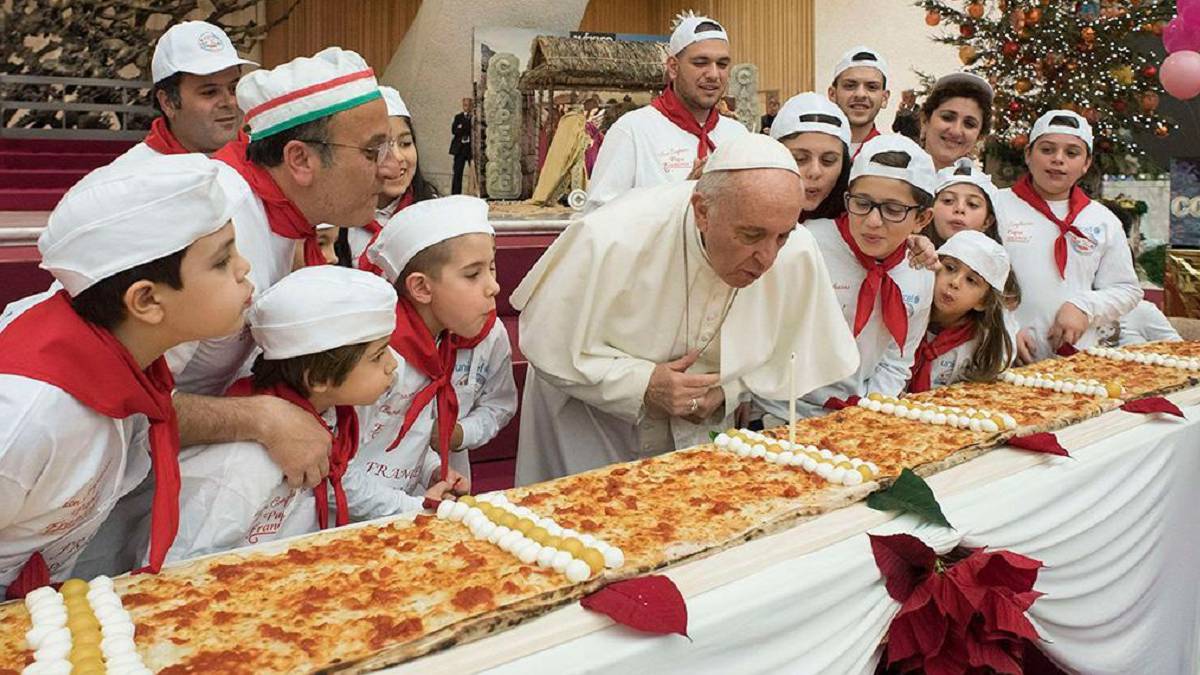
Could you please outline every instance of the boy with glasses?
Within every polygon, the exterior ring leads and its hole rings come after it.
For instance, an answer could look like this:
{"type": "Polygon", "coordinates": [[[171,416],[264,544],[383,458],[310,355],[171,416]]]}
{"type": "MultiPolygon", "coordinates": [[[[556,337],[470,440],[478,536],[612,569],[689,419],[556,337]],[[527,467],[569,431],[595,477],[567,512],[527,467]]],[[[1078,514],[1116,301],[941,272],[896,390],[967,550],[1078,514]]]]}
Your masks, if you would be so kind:
{"type": "MultiPolygon", "coordinates": [[[[905,245],[909,236],[921,231],[931,220],[936,177],[931,157],[912,141],[904,136],[888,135],[866,142],[852,167],[845,201],[847,211],[834,220],[816,220],[805,223],[821,249],[846,321],[854,334],[860,357],[859,369],[843,380],[804,395],[797,401],[797,415],[814,416],[839,408],[873,392],[894,396],[904,391],[918,346],[925,334],[931,307],[935,273],[910,266],[905,245]]],[[[785,419],[788,401],[767,401],[760,404],[772,416],[785,419]]]]}

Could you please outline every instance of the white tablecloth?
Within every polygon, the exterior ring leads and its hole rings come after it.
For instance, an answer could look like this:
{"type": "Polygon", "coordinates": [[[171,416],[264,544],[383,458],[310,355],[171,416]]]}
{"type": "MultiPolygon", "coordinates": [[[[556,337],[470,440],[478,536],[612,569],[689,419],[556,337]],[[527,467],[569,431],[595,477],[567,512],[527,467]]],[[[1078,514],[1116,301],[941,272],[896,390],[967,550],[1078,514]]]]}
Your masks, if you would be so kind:
{"type": "MultiPolygon", "coordinates": [[[[1115,412],[1057,433],[1073,459],[1000,449],[929,479],[955,531],[873,511],[860,504],[704,559],[676,567],[669,572],[688,599],[690,641],[680,636],[647,636],[614,624],[573,604],[504,633],[405,665],[398,672],[572,673],[721,672],[867,673],[873,671],[888,626],[899,605],[887,595],[864,533],[912,532],[943,553],[958,543],[1010,550],[1044,561],[1035,589],[1046,594],[1029,611],[1050,656],[1073,671],[1092,673],[1192,673],[1200,671],[1200,524],[1195,501],[1200,491],[1200,405],[1187,405],[1187,423],[1115,412]]],[[[1176,394],[1177,403],[1200,403],[1200,391],[1176,394]]]]}

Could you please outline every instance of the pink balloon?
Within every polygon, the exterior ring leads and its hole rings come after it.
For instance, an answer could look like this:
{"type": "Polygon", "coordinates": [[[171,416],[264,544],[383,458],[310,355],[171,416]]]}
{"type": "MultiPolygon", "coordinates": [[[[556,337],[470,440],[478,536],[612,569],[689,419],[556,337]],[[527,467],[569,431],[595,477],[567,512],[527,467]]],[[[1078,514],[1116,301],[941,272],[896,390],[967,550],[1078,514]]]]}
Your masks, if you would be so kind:
{"type": "Polygon", "coordinates": [[[1184,13],[1186,9],[1193,7],[1200,3],[1196,0],[1176,0],[1176,4],[1177,10],[1176,14],[1180,15],[1184,13]]]}
{"type": "Polygon", "coordinates": [[[1197,42],[1197,33],[1190,30],[1181,17],[1177,15],[1164,27],[1162,35],[1163,44],[1169,55],[1181,51],[1194,51],[1197,46],[1193,43],[1197,42]]]}
{"type": "Polygon", "coordinates": [[[1190,32],[1200,31],[1200,2],[1193,1],[1191,5],[1182,9],[1178,14],[1177,17],[1190,32]]]}
{"type": "Polygon", "coordinates": [[[1200,54],[1194,51],[1186,50],[1173,53],[1166,58],[1159,69],[1159,76],[1165,90],[1172,96],[1180,100],[1189,100],[1200,94],[1200,54]]]}

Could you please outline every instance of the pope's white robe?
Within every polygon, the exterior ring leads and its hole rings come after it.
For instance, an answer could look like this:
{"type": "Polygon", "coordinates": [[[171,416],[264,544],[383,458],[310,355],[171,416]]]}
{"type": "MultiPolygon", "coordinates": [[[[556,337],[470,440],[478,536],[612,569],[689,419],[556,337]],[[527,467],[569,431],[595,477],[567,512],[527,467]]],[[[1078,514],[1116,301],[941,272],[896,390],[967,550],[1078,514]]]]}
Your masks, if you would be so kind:
{"type": "Polygon", "coordinates": [[[694,181],[635,190],[570,225],[531,270],[512,296],[512,305],[521,311],[521,347],[530,364],[523,400],[517,470],[517,484],[526,484],[706,442],[708,431],[731,425],[734,410],[753,394],[783,399],[789,390],[788,356],[797,353],[795,390],[808,391],[843,378],[858,368],[857,349],[841,315],[823,260],[810,234],[803,227],[794,231],[770,270],[736,295],[723,325],[720,316],[734,290],[722,283],[707,261],[690,205],[694,181]],[[712,343],[688,372],[719,372],[726,404],[700,426],[678,418],[660,418],[646,410],[643,399],[653,368],[703,345],[712,337],[712,343]],[[690,302],[691,325],[685,326],[685,302],[690,302]],[[685,280],[684,246],[690,267],[685,280]]]}

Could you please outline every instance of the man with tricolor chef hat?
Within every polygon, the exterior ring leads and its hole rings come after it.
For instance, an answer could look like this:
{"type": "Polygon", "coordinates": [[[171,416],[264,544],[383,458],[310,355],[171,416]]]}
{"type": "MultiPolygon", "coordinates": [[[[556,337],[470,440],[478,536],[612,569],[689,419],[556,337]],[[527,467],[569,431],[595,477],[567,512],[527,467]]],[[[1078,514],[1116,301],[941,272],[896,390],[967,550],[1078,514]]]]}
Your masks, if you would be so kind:
{"type": "Polygon", "coordinates": [[[666,66],[669,82],[663,92],[648,105],[621,116],[606,134],[591,175],[586,210],[592,210],[632,188],[682,181],[721,143],[750,132],[735,120],[720,115],[717,109],[728,84],[731,61],[728,34],[718,22],[708,16],[681,16],[670,38],[666,66]]]}
{"type": "Polygon", "coordinates": [[[242,126],[243,116],[237,102],[235,90],[244,65],[255,66],[259,64],[240,57],[228,36],[218,26],[202,21],[185,21],[172,26],[158,40],[152,57],[151,68],[154,85],[151,94],[154,106],[161,113],[153,122],[146,138],[119,157],[116,161],[140,160],[163,154],[200,153],[211,154],[236,138],[242,126]]]}
{"type": "Polygon", "coordinates": [[[852,373],[859,363],[854,341],[844,323],[823,261],[810,233],[796,226],[803,190],[795,160],[782,144],[761,134],[745,134],[720,145],[708,159],[700,179],[634,190],[572,224],[535,265],[512,296],[512,305],[521,311],[521,347],[530,364],[524,395],[516,482],[526,484],[706,442],[709,430],[730,426],[740,405],[752,397],[815,389],[852,373]],[[788,368],[791,353],[796,356],[795,369],[788,368]]]}

